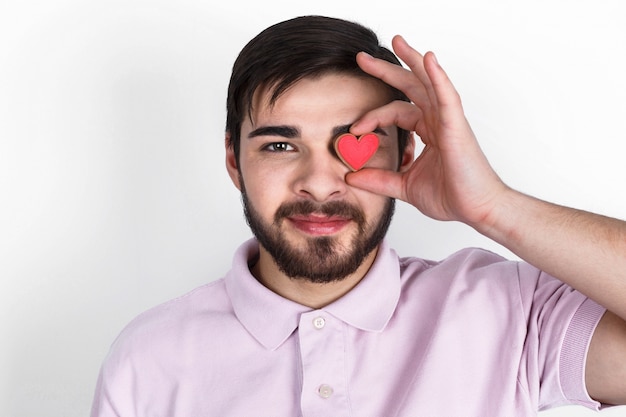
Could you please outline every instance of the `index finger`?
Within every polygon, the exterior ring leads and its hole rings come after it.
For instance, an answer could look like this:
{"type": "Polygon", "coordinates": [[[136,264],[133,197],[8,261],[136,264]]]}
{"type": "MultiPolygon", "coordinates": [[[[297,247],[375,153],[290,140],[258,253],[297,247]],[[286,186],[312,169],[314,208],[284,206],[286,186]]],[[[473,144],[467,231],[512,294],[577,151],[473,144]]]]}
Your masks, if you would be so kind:
{"type": "Polygon", "coordinates": [[[412,74],[417,78],[418,78],[427,94],[431,103],[435,104],[437,102],[431,79],[425,67],[425,56],[416,50],[400,35],[396,35],[392,40],[392,45],[395,53],[410,69],[412,74]]]}
{"type": "Polygon", "coordinates": [[[401,91],[413,102],[422,106],[431,101],[428,90],[424,84],[416,74],[409,70],[400,66],[381,59],[375,58],[364,52],[360,52],[357,56],[357,63],[362,70],[389,85],[401,91]]]}

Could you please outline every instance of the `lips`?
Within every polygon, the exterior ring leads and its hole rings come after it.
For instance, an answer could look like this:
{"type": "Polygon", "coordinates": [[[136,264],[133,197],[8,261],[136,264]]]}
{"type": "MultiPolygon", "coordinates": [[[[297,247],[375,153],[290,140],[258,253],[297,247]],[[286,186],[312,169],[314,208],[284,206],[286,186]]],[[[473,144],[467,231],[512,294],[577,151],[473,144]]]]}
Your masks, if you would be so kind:
{"type": "Polygon", "coordinates": [[[351,219],[340,216],[330,216],[310,214],[311,215],[297,215],[289,216],[288,219],[297,229],[307,234],[321,236],[334,234],[339,232],[351,222],[351,219]]]}

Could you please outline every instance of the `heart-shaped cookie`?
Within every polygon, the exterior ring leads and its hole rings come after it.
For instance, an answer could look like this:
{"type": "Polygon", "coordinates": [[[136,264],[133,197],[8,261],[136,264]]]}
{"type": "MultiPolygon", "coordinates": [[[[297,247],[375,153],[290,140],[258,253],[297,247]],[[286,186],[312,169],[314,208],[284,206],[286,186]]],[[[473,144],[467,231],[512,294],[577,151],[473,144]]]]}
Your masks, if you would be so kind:
{"type": "Polygon", "coordinates": [[[377,135],[373,133],[369,133],[361,136],[358,138],[354,135],[348,133],[340,136],[335,140],[334,146],[337,154],[342,161],[353,171],[357,171],[363,167],[366,163],[377,151],[379,144],[379,139],[377,135]]]}

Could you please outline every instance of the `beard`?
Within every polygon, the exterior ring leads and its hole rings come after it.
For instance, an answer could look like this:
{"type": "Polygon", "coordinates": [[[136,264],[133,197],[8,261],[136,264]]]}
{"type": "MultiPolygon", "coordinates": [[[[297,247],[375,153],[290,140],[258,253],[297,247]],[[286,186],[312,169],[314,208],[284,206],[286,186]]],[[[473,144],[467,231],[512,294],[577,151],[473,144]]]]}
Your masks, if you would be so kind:
{"type": "Polygon", "coordinates": [[[266,224],[248,199],[242,179],[240,178],[242,201],[247,223],[259,243],[271,256],[281,271],[291,279],[301,279],[314,283],[327,283],[341,280],[356,271],[366,258],[380,243],[386,234],[395,210],[395,199],[388,198],[380,217],[370,224],[366,221],[363,213],[358,207],[342,201],[334,201],[322,204],[306,200],[282,204],[276,211],[272,224],[266,224]],[[338,238],[331,236],[308,237],[302,246],[291,244],[284,237],[280,229],[281,224],[289,217],[295,215],[308,215],[313,213],[331,216],[337,215],[347,218],[356,223],[357,231],[346,246],[340,243],[338,238]]]}

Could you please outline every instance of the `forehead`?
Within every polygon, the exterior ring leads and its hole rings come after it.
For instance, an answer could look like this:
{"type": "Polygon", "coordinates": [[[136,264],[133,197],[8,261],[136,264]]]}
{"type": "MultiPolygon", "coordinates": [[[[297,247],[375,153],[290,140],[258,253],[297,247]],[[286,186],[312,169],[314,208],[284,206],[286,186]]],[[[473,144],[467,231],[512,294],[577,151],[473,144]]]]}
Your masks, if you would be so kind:
{"type": "Polygon", "coordinates": [[[247,122],[253,125],[262,124],[265,119],[272,119],[286,117],[302,117],[309,119],[317,117],[325,119],[338,118],[358,118],[367,111],[385,104],[391,101],[392,95],[389,88],[381,81],[368,76],[360,76],[338,73],[330,73],[313,77],[308,77],[294,83],[274,98],[276,86],[258,88],[253,97],[252,104],[247,122]]]}

